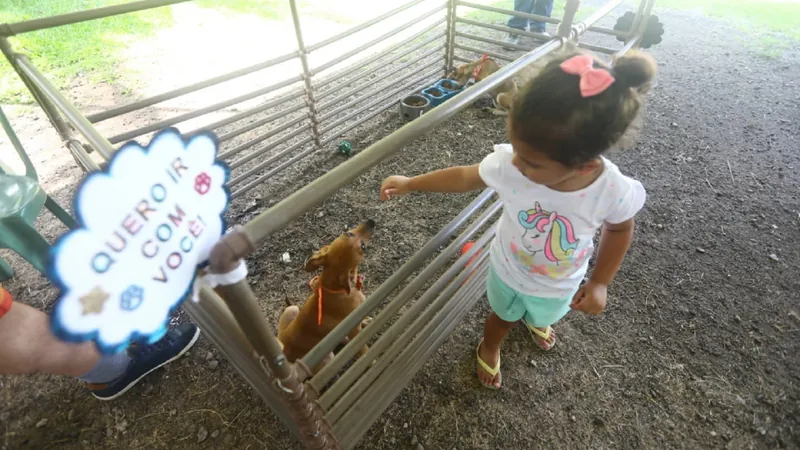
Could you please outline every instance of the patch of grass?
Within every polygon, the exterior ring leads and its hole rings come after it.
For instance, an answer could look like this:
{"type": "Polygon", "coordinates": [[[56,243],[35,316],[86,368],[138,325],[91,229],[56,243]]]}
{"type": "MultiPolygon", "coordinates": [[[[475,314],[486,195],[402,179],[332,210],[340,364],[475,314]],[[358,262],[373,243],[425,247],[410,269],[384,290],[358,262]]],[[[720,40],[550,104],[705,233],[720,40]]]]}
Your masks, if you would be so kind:
{"type": "Polygon", "coordinates": [[[767,31],[782,33],[800,40],[800,1],[796,0],[658,0],[655,6],[675,9],[694,10],[710,16],[732,19],[737,19],[748,22],[767,31]]]}
{"type": "Polygon", "coordinates": [[[667,8],[696,11],[709,16],[738,21],[739,27],[745,35],[736,37],[743,45],[764,57],[773,59],[782,56],[783,52],[797,45],[800,40],[800,0],[658,0],[657,6],[667,8]]]}
{"type": "MultiPolygon", "coordinates": [[[[390,10],[392,10],[408,3],[408,0],[382,0],[377,8],[375,0],[340,0],[336,1],[328,0],[298,0],[299,7],[301,15],[307,17],[312,17],[340,24],[357,24],[362,23],[390,10]]],[[[428,9],[433,6],[429,5],[424,7],[428,9]]]]}
{"type": "Polygon", "coordinates": [[[309,8],[309,12],[305,12],[300,14],[309,14],[309,13],[317,18],[340,24],[354,24],[363,20],[357,20],[351,15],[339,10],[334,6],[337,4],[318,3],[320,4],[314,4],[309,8]]]}
{"type": "Polygon", "coordinates": [[[793,45],[797,45],[793,38],[788,38],[779,37],[773,34],[754,34],[754,38],[743,35],[736,38],[744,46],[764,57],[770,59],[777,59],[783,56],[784,52],[790,49],[793,45]]]}
{"type": "Polygon", "coordinates": [[[288,2],[284,0],[227,0],[223,1],[215,0],[195,0],[194,4],[201,7],[221,10],[241,14],[253,14],[267,19],[276,20],[284,19],[290,15],[288,2]]]}
{"type": "MultiPolygon", "coordinates": [[[[218,0],[193,0],[196,5],[205,8],[210,8],[240,14],[252,14],[270,20],[285,20],[290,18],[290,8],[286,0],[226,0],[222,3],[218,0]]],[[[339,23],[354,23],[353,16],[342,10],[341,2],[334,2],[326,0],[301,0],[297,2],[302,16],[311,15],[317,18],[339,23]]]]}
{"type": "MultiPolygon", "coordinates": [[[[76,75],[85,74],[97,81],[113,81],[116,77],[117,50],[124,47],[133,39],[147,35],[172,23],[171,9],[166,7],[28,33],[11,38],[11,43],[16,51],[29,55],[38,68],[43,71],[58,88],[63,88],[76,75]]],[[[0,23],[9,23],[122,3],[124,0],[2,0],[3,5],[0,11],[0,23]]],[[[30,103],[32,99],[8,61],[0,56],[0,102],[13,104],[30,103]]]]}
{"type": "MultiPolygon", "coordinates": [[[[474,9],[462,16],[468,19],[489,23],[496,23],[501,21],[505,24],[509,17],[498,13],[474,9]]],[[[476,0],[475,3],[477,3],[498,8],[513,10],[513,2],[506,0],[476,0]]],[[[555,0],[551,17],[559,19],[563,17],[566,1],[564,0],[555,0]]],[[[580,20],[590,15],[597,8],[581,5],[576,15],[576,20],[580,20]]]]}

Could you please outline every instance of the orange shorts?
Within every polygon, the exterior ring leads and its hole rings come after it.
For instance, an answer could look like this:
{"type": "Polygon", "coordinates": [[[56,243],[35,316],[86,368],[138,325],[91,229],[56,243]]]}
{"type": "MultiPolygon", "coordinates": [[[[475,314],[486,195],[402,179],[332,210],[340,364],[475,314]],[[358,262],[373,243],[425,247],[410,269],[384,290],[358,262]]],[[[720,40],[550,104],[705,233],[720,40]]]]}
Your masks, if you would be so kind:
{"type": "Polygon", "coordinates": [[[13,304],[13,300],[11,294],[0,286],[0,318],[2,318],[11,308],[13,304]]]}

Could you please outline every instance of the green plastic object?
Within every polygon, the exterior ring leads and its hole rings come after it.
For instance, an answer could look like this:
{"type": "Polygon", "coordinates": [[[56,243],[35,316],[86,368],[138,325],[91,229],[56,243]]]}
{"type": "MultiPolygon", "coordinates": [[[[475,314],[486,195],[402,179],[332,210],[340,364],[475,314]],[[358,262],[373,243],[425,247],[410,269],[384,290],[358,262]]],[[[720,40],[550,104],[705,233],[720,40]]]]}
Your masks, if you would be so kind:
{"type": "MultiPolygon", "coordinates": [[[[78,224],[74,218],[51,198],[40,186],[37,173],[1,107],[0,110],[0,122],[23,163],[26,171],[24,175],[11,175],[8,167],[0,162],[0,248],[10,249],[21,256],[44,275],[50,245],[34,227],[34,223],[44,206],[54,214],[64,225],[71,229],[77,228],[78,224]]],[[[12,277],[14,273],[10,265],[0,258],[0,282],[12,277]]]]}
{"type": "Polygon", "coordinates": [[[349,141],[345,140],[344,140],[339,143],[339,144],[337,148],[338,152],[344,155],[349,156],[352,154],[352,145],[349,141]]]}

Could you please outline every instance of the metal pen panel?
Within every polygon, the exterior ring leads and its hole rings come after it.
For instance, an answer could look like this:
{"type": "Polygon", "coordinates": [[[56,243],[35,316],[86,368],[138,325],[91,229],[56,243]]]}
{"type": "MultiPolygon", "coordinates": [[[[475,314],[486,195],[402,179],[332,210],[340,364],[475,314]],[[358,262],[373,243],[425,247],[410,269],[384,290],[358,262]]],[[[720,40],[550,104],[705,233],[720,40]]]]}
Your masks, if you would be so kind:
{"type": "Polygon", "coordinates": [[[592,32],[596,32],[602,34],[625,38],[629,36],[629,32],[615,30],[610,28],[603,27],[597,26],[590,26],[587,30],[592,32]]]}
{"type": "MultiPolygon", "coordinates": [[[[269,178],[280,172],[294,163],[314,152],[317,148],[313,147],[300,153],[289,160],[283,163],[242,187],[232,193],[232,198],[237,198],[253,188],[257,187],[269,178]]],[[[313,141],[312,137],[308,137],[290,146],[278,154],[272,157],[269,161],[272,162],[279,160],[287,156],[295,150],[313,141]]]]}
{"type": "Polygon", "coordinates": [[[518,50],[529,51],[530,47],[523,46],[518,44],[507,43],[498,40],[475,35],[463,32],[457,32],[454,34],[458,37],[462,37],[476,41],[495,45],[502,46],[507,49],[513,49],[518,50]]]}
{"type": "Polygon", "coordinates": [[[292,17],[296,39],[298,53],[300,57],[302,69],[302,76],[306,98],[306,105],[308,112],[312,137],[317,147],[320,145],[320,138],[319,123],[317,115],[315,94],[313,84],[313,73],[311,72],[308,60],[309,51],[306,47],[302,31],[296,0],[289,0],[290,9],[292,17]]]}
{"type": "MultiPolygon", "coordinates": [[[[318,106],[318,111],[321,111],[363,90],[363,86],[357,86],[318,106]]],[[[442,49],[445,45],[441,45],[406,63],[396,68],[393,68],[393,72],[398,72],[411,66],[431,56],[442,49]]],[[[382,69],[384,67],[378,67],[369,72],[363,74],[361,78],[367,78],[382,69]]],[[[399,55],[394,59],[386,63],[393,62],[403,57],[405,55],[399,55]]],[[[324,120],[332,113],[327,113],[319,120],[324,120]]],[[[441,36],[437,36],[439,39],[441,36]]],[[[320,96],[318,96],[319,101],[320,96]]]]}
{"type": "MultiPolygon", "coordinates": [[[[446,225],[386,280],[334,329],[315,346],[306,357],[309,361],[323,357],[340,343],[344,336],[366,317],[370,314],[397,288],[415,271],[422,267],[423,263],[437,252],[439,248],[448,242],[455,231],[465,224],[495,194],[492,189],[487,188],[468,205],[452,220],[446,225]]],[[[345,365],[344,361],[356,354],[351,351],[353,347],[359,348],[364,343],[361,338],[355,337],[359,342],[350,346],[349,342],[310,382],[318,391],[345,365]]],[[[376,328],[381,328],[382,324],[372,321],[376,328]]],[[[403,296],[407,293],[404,288],[403,296]]]]}
{"type": "MultiPolygon", "coordinates": [[[[371,324],[361,331],[358,336],[335,355],[333,360],[312,378],[311,384],[319,390],[330,382],[334,377],[379,330],[383,327],[416,295],[418,291],[462,249],[463,245],[475,236],[500,210],[501,205],[498,200],[454,240],[399,293],[381,311],[371,324]]],[[[370,349],[367,357],[359,359],[349,368],[323,396],[321,400],[324,407],[330,407],[369,367],[371,359],[379,355],[394,339],[393,332],[404,328],[415,312],[425,304],[427,296],[435,295],[444,287],[444,283],[458,271],[451,266],[428,290],[425,294],[392,325],[389,330],[385,331],[370,349]]],[[[304,360],[307,364],[312,361],[310,357],[315,355],[308,354],[304,360]]],[[[473,246],[478,252],[480,240],[473,246]]]]}
{"type": "Polygon", "coordinates": [[[370,376],[359,381],[364,390],[360,396],[354,396],[355,403],[338,421],[334,421],[334,431],[343,443],[344,448],[349,448],[369,427],[394,400],[415,374],[427,361],[428,356],[438,349],[462,318],[480,298],[488,265],[488,251],[476,256],[474,269],[461,272],[433,303],[411,326],[397,341],[398,346],[393,346],[393,354],[401,353],[394,358],[380,359],[372,369],[376,372],[383,372],[376,376],[370,376]],[[367,385],[370,380],[374,380],[371,386],[367,385]],[[449,307],[444,309],[446,303],[449,307]]]}
{"type": "Polygon", "coordinates": [[[442,295],[442,302],[449,301],[448,307],[433,315],[425,328],[410,345],[363,396],[354,408],[354,413],[349,412],[340,423],[335,424],[334,432],[338,436],[343,449],[351,449],[403,390],[420,369],[427,363],[429,357],[448,339],[455,328],[480,299],[489,265],[483,260],[470,275],[473,279],[468,280],[454,294],[448,291],[449,297],[442,295]]]}
{"type": "Polygon", "coordinates": [[[446,48],[444,70],[445,77],[449,71],[452,67],[454,51],[453,45],[454,41],[454,34],[456,30],[457,5],[455,0],[447,0],[446,31],[446,37],[445,44],[446,48]]]}
{"type": "MultiPolygon", "coordinates": [[[[399,86],[364,106],[346,115],[326,126],[320,132],[324,134],[330,131],[368,109],[381,103],[407,89],[438,73],[438,70],[433,72],[427,73],[409,82],[399,86]]],[[[417,69],[419,70],[426,69],[438,63],[438,61],[434,61],[417,69]]],[[[415,74],[411,73],[397,80],[397,83],[404,81],[415,74]]],[[[356,104],[369,99],[369,95],[356,100],[356,104]]]]}
{"type": "MultiPolygon", "coordinates": [[[[328,137],[323,139],[323,145],[326,145],[335,140],[341,135],[345,134],[354,128],[361,125],[368,120],[390,108],[396,106],[396,103],[392,102],[387,102],[386,104],[371,112],[357,121],[342,129],[334,130],[336,132],[328,137]]],[[[427,83],[427,80],[439,75],[439,70],[432,70],[416,80],[416,83],[409,84],[409,89],[416,86],[427,83]]],[[[361,111],[368,109],[368,107],[362,107],[361,111]]]]}
{"type": "MultiPolygon", "coordinates": [[[[332,83],[365,67],[370,64],[389,56],[395,51],[410,44],[435,28],[442,24],[440,23],[434,23],[403,41],[393,46],[388,48],[373,56],[360,61],[345,69],[316,82],[315,87],[318,90],[332,83]]],[[[401,57],[411,53],[437,40],[441,36],[433,36],[411,48],[406,50],[397,57],[401,57]]],[[[335,93],[335,89],[331,89],[320,93],[317,98],[319,99],[335,93]]]]}
{"type": "Polygon", "coordinates": [[[303,96],[304,92],[301,90],[297,90],[260,105],[235,114],[231,116],[194,129],[185,133],[187,136],[202,131],[214,130],[218,128],[235,122],[254,115],[265,110],[295,99],[303,96]]]}
{"type": "Polygon", "coordinates": [[[229,183],[233,186],[240,184],[245,181],[248,177],[261,171],[271,164],[284,158],[290,154],[294,150],[313,140],[310,136],[309,137],[291,145],[282,151],[275,155],[260,163],[256,166],[247,170],[246,172],[232,180],[230,182],[236,181],[236,183],[229,183]]]}
{"type": "Polygon", "coordinates": [[[218,136],[218,141],[223,142],[232,139],[237,136],[253,130],[269,123],[305,108],[305,105],[299,104],[277,112],[251,123],[245,126],[224,134],[218,136]]]}
{"type": "Polygon", "coordinates": [[[15,54],[15,61],[19,67],[25,74],[50,101],[57,106],[64,115],[67,121],[73,125],[106,160],[110,159],[114,151],[110,142],[103,136],[94,127],[52,84],[30,61],[25,55],[15,54]]]}
{"type": "Polygon", "coordinates": [[[296,51],[288,54],[254,65],[183,87],[151,97],[126,105],[86,116],[90,122],[96,123],[144,108],[152,105],[200,90],[239,77],[282,63],[297,57],[296,51]]]}
{"type": "MultiPolygon", "coordinates": [[[[251,189],[257,186],[288,167],[318,150],[317,148],[310,148],[296,155],[290,159],[272,169],[267,173],[252,181],[233,193],[231,197],[236,198],[251,189]]],[[[345,128],[341,130],[335,135],[322,140],[323,147],[336,139],[339,134],[345,133],[369,120],[375,116],[394,106],[393,101],[369,113],[368,115],[349,125],[345,128]]],[[[294,145],[260,164],[257,170],[252,169],[248,172],[248,176],[262,169],[271,163],[286,156],[292,151],[310,141],[310,138],[294,145]]],[[[427,74],[419,79],[433,76],[438,72],[434,71],[427,74]]],[[[357,111],[360,113],[375,105],[368,105],[357,111]]],[[[244,175],[240,178],[245,178],[244,175]]]]}
{"type": "Polygon", "coordinates": [[[513,62],[514,58],[509,56],[490,51],[455,43],[454,48],[474,53],[478,55],[486,55],[496,59],[505,61],[509,62],[513,62]]]}
{"type": "MultiPolygon", "coordinates": [[[[275,140],[265,145],[258,151],[256,151],[240,159],[235,161],[230,165],[231,169],[235,169],[252,160],[260,156],[279,145],[310,130],[310,126],[306,124],[287,134],[282,136],[275,140]]],[[[250,169],[245,173],[230,180],[229,185],[231,187],[241,183],[249,176],[259,171],[275,160],[280,159],[276,156],[260,163],[255,167],[250,169]]]]}
{"type": "MultiPolygon", "coordinates": [[[[421,21],[444,9],[444,4],[429,11],[422,15],[384,34],[379,37],[360,46],[336,58],[313,69],[312,73],[317,74],[334,66],[349,58],[358,54],[365,50],[378,44],[417,24],[421,21]]],[[[447,18],[442,18],[434,24],[439,25],[445,22],[447,18]]]]}
{"type": "Polygon", "coordinates": [[[603,46],[586,43],[578,43],[579,47],[596,52],[606,54],[615,54],[620,50],[603,46]]]}
{"type": "Polygon", "coordinates": [[[402,147],[465,108],[499,85],[515,76],[517,71],[561,47],[561,41],[553,40],[512,62],[487,78],[457,95],[362,151],[344,163],[337,166],[256,217],[243,226],[253,242],[260,243],[272,233],[280,229],[315,206],[381,161],[399,151],[402,147]]]}
{"type": "Polygon", "coordinates": [[[463,18],[457,18],[456,22],[475,26],[520,36],[528,37],[543,41],[551,40],[553,37],[546,34],[514,29],[506,26],[491,24],[463,18]]]}
{"type": "Polygon", "coordinates": [[[575,23],[572,27],[572,34],[571,38],[576,39],[596,23],[606,16],[614,9],[622,3],[622,0],[613,0],[600,7],[587,18],[575,23]]]}
{"type": "Polygon", "coordinates": [[[219,156],[220,159],[226,159],[240,153],[256,144],[265,140],[277,134],[302,122],[307,119],[307,115],[303,115],[294,119],[287,121],[265,133],[249,140],[231,149],[222,152],[219,156]]]}
{"type": "Polygon", "coordinates": [[[495,12],[501,14],[509,16],[513,16],[525,19],[547,23],[558,24],[562,21],[555,18],[538,15],[500,8],[465,1],[457,0],[457,5],[468,7],[475,9],[491,12],[495,12]]]}
{"type": "Polygon", "coordinates": [[[307,47],[309,52],[317,50],[354,34],[357,32],[367,28],[410,8],[427,0],[414,0],[368,21],[358,25],[350,29],[307,47]]]}
{"type": "Polygon", "coordinates": [[[205,288],[200,291],[199,302],[190,300],[183,303],[182,308],[196,325],[201,329],[205,338],[210,340],[223,354],[245,380],[268,405],[280,420],[295,436],[299,437],[297,426],[290,416],[280,396],[271,383],[269,383],[270,375],[267,370],[251,353],[249,344],[241,329],[222,299],[211,289],[205,288]]]}
{"type": "Polygon", "coordinates": [[[161,121],[110,137],[108,140],[112,143],[118,143],[123,142],[150,132],[156,131],[203,115],[259,96],[264,95],[302,80],[302,76],[296,76],[252,92],[245,94],[186,113],[161,121]]]}
{"type": "Polygon", "coordinates": [[[145,10],[185,2],[190,0],[144,0],[127,3],[65,14],[13,23],[0,24],[0,36],[12,36],[33,31],[46,29],[114,16],[132,12],[145,10]]]}

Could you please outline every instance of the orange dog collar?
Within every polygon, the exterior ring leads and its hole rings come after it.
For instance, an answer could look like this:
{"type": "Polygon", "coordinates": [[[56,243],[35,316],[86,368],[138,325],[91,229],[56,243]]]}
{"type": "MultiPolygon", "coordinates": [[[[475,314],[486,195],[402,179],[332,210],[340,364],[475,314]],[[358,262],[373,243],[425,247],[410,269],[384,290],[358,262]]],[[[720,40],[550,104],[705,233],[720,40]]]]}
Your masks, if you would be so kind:
{"type": "Polygon", "coordinates": [[[345,294],[348,292],[344,290],[338,290],[324,289],[318,275],[311,280],[310,284],[313,290],[313,284],[316,283],[318,284],[317,288],[318,302],[317,315],[317,319],[318,325],[322,325],[323,307],[323,291],[335,294],[345,294]]]}
{"type": "Polygon", "coordinates": [[[13,299],[10,293],[4,289],[5,288],[0,287],[0,318],[7,314],[11,308],[13,304],[13,299]]]}
{"type": "MultiPolygon", "coordinates": [[[[322,325],[323,309],[323,291],[335,294],[347,294],[347,291],[343,289],[338,290],[334,290],[323,288],[321,281],[319,280],[319,276],[315,276],[310,282],[310,287],[313,289],[314,282],[318,284],[317,289],[318,300],[317,315],[317,319],[318,325],[322,325]]],[[[361,291],[362,285],[363,275],[358,275],[356,282],[356,289],[361,291]]]]}
{"type": "Polygon", "coordinates": [[[488,57],[488,55],[484,54],[481,59],[480,63],[474,68],[471,78],[468,80],[467,84],[471,84],[475,83],[480,72],[484,64],[488,57]]]}

